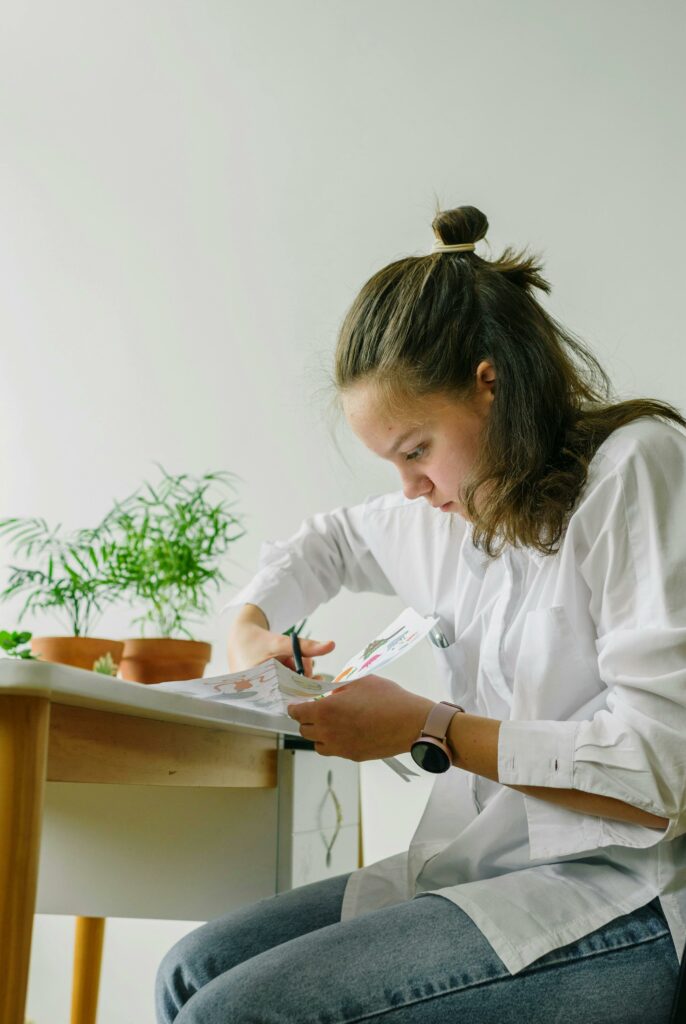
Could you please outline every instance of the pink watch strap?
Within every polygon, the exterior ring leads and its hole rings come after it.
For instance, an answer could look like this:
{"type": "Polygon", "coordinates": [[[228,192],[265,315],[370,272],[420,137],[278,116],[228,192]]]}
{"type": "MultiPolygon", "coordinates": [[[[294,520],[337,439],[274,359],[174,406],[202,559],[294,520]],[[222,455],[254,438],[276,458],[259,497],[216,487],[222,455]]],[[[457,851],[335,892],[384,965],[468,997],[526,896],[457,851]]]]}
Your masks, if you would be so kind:
{"type": "Polygon", "coordinates": [[[426,735],[444,741],[451,721],[454,716],[458,711],[464,712],[464,708],[458,705],[445,701],[441,701],[433,706],[427,717],[425,724],[422,730],[422,735],[426,735]]]}

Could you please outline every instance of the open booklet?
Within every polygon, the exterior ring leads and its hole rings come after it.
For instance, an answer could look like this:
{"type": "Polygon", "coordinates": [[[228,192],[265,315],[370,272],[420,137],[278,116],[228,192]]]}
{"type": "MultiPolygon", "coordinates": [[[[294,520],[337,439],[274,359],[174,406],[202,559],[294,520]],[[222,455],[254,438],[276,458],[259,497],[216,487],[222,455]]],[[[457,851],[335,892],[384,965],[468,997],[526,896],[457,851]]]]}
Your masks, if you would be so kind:
{"type": "MultiPolygon", "coordinates": [[[[427,636],[437,623],[437,618],[421,616],[411,608],[407,608],[359,652],[334,676],[316,676],[312,678],[298,674],[274,658],[246,670],[211,677],[165,682],[148,687],[161,690],[246,708],[267,714],[287,716],[287,705],[323,697],[332,690],[371,673],[375,673],[404,654],[427,636]]],[[[383,759],[404,778],[415,774],[394,758],[383,759]]]]}

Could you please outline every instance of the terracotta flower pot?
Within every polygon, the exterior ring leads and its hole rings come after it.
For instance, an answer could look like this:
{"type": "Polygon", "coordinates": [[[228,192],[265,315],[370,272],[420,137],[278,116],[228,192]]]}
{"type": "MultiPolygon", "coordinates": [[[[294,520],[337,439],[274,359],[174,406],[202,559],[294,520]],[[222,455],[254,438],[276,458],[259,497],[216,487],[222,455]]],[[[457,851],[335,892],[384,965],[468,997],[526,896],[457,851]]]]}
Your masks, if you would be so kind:
{"type": "Polygon", "coordinates": [[[32,653],[45,661],[59,663],[93,671],[94,663],[109,652],[115,664],[119,663],[124,649],[124,642],[102,638],[69,636],[58,636],[56,637],[33,637],[30,643],[32,653]]]}
{"type": "Polygon", "coordinates": [[[139,638],[125,641],[118,675],[124,680],[150,684],[175,680],[199,678],[203,676],[207,664],[211,658],[212,646],[206,642],[164,638],[139,638]]]}

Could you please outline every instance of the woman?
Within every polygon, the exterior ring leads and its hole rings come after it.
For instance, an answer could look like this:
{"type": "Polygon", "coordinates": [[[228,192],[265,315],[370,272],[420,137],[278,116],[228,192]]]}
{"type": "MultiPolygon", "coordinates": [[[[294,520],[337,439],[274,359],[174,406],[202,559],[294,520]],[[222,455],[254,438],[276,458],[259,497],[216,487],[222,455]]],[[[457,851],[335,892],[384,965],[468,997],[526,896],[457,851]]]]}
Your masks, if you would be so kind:
{"type": "MultiPolygon", "coordinates": [[[[289,641],[279,631],[346,588],[398,595],[422,614],[437,614],[452,644],[436,653],[446,682],[446,701],[437,704],[375,674],[343,686],[327,700],[292,705],[289,711],[320,753],[362,760],[407,752],[425,730],[436,739],[439,775],[409,851],[343,876],[291,891],[206,924],[171,949],[158,972],[157,1002],[159,1022],[389,1022],[651,1022],[667,1021],[685,933],[686,729],[686,530],[686,438],[676,427],[686,425],[676,409],[652,400],[612,402],[607,378],[592,355],[535,300],[533,289],[550,290],[534,257],[508,251],[488,262],[473,251],[489,225],[480,210],[466,206],[437,215],[433,253],[397,261],[374,275],[357,296],[343,324],[335,358],[335,386],[348,424],[364,445],[397,467],[403,491],[309,518],[289,541],[264,546],[258,576],[230,603],[243,606],[229,632],[232,670],[275,656],[292,665],[289,641]]],[[[333,642],[302,641],[309,675],[313,658],[332,650],[333,642]]]]}

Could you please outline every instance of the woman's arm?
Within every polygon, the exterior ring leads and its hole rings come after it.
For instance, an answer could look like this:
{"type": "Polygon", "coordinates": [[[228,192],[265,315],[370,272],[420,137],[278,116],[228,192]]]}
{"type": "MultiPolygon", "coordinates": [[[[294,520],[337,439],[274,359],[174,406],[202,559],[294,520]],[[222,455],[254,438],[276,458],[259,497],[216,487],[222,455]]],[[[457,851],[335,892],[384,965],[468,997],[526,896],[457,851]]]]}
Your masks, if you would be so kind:
{"type": "MultiPolygon", "coordinates": [[[[498,741],[501,721],[466,713],[458,713],[452,719],[447,736],[448,744],[453,754],[455,766],[498,782],[498,741]]],[[[511,787],[529,796],[548,801],[571,810],[664,830],[669,824],[668,819],[659,817],[617,799],[568,788],[511,785],[511,787]]]]}
{"type": "Polygon", "coordinates": [[[353,592],[369,592],[393,595],[395,591],[370,547],[367,531],[367,518],[369,511],[384,503],[383,496],[350,507],[342,507],[307,517],[293,535],[282,541],[265,541],[261,544],[257,574],[223,608],[251,606],[261,609],[271,631],[279,633],[337,595],[343,586],[353,592]]]}
{"type": "MultiPolygon", "coordinates": [[[[435,702],[406,690],[391,680],[371,674],[363,678],[341,686],[324,699],[288,705],[288,714],[300,723],[301,736],[314,742],[316,751],[325,756],[338,756],[357,761],[383,758],[408,752],[424,725],[428,714],[435,702]]],[[[451,721],[447,738],[457,768],[500,782],[498,772],[499,720],[458,712],[451,721]]],[[[665,830],[669,823],[667,818],[660,817],[617,799],[570,788],[552,786],[524,786],[501,783],[530,796],[549,801],[574,811],[665,830]]],[[[546,723],[521,723],[542,725],[546,723]]]]}

